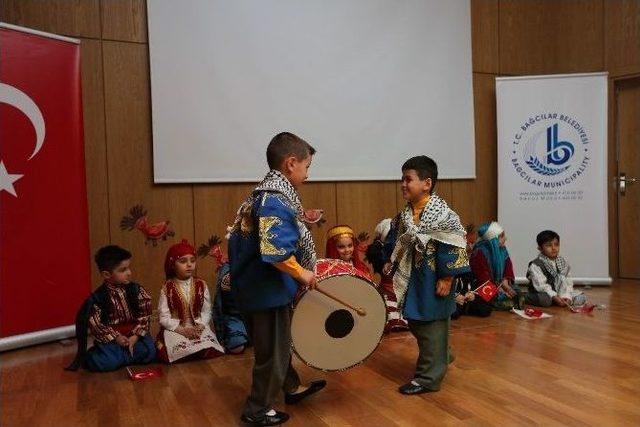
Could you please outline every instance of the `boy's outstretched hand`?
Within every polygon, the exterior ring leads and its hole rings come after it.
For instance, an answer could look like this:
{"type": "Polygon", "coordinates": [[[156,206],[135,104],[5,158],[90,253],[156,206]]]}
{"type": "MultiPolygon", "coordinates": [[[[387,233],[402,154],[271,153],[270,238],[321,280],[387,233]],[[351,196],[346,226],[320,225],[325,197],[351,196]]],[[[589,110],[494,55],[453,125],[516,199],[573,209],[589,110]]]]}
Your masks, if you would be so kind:
{"type": "Polygon", "coordinates": [[[300,280],[302,284],[303,285],[307,288],[311,289],[315,289],[317,286],[317,279],[315,274],[313,271],[307,270],[306,269],[301,272],[300,276],[300,280]]]}
{"type": "Polygon", "coordinates": [[[446,277],[448,278],[443,278],[438,280],[436,284],[436,295],[443,297],[447,296],[450,292],[453,279],[453,277],[446,277]]]}

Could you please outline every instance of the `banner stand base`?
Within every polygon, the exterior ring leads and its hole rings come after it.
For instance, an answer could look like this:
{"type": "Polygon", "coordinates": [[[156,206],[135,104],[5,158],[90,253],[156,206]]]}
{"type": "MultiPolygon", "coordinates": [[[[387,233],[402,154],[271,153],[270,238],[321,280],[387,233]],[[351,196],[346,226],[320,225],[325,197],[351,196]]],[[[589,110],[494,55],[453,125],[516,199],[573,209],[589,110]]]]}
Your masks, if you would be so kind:
{"type": "MultiPolygon", "coordinates": [[[[612,278],[609,277],[605,278],[595,278],[575,277],[571,277],[571,279],[575,285],[581,286],[582,285],[601,285],[610,286],[612,283],[612,278]]],[[[519,285],[529,283],[528,279],[525,277],[516,277],[515,283],[519,285]]]]}
{"type": "Polygon", "coordinates": [[[29,333],[0,338],[0,352],[11,350],[47,342],[55,341],[76,336],[75,335],[75,325],[71,325],[29,333]]]}

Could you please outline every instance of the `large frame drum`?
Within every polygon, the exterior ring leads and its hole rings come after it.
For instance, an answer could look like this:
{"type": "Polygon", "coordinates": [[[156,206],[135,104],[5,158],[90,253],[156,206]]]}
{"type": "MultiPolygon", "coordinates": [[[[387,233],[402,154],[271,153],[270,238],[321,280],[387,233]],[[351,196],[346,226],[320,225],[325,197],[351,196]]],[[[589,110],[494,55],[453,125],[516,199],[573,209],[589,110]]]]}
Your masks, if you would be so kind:
{"type": "Polygon", "coordinates": [[[291,327],[293,350],[298,357],[309,366],[326,371],[338,371],[348,369],[361,363],[372,354],[381,341],[387,319],[386,307],[383,299],[373,283],[360,276],[356,276],[350,263],[334,260],[319,260],[317,268],[319,277],[318,288],[366,312],[364,316],[316,290],[307,290],[299,298],[294,310],[291,327]]]}

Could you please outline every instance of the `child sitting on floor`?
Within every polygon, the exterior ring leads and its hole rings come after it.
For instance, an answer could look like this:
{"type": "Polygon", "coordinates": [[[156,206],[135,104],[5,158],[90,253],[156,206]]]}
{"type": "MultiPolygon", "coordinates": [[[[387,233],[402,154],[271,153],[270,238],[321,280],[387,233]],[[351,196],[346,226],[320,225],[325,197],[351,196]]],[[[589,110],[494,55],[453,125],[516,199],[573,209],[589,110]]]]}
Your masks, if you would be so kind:
{"type": "Polygon", "coordinates": [[[78,342],[78,350],[75,359],[66,369],[75,371],[82,367],[92,371],[112,371],[124,366],[147,363],[154,360],[156,354],[152,339],[149,335],[149,319],[151,315],[151,298],[145,289],[140,285],[131,281],[130,263],[132,256],[129,251],[114,245],[100,248],[95,256],[95,261],[104,280],[103,284],[85,300],[76,317],[76,335],[78,342]],[[87,352],[87,333],[89,329],[94,337],[94,344],[87,352]]]}
{"type": "Polygon", "coordinates": [[[217,265],[216,290],[213,307],[213,321],[216,334],[227,352],[234,354],[238,354],[243,353],[249,341],[247,331],[243,316],[236,304],[232,291],[229,271],[230,267],[227,256],[223,253],[220,245],[221,241],[217,236],[213,236],[209,242],[209,246],[203,244],[198,252],[203,256],[208,255],[213,257],[216,261],[217,265]]]}
{"type": "Polygon", "coordinates": [[[556,232],[549,230],[544,230],[537,235],[536,240],[540,252],[537,258],[530,262],[528,267],[527,276],[530,282],[527,303],[547,308],[553,304],[563,307],[567,305],[581,305],[586,303],[586,298],[583,293],[573,291],[573,283],[569,277],[570,266],[563,257],[559,255],[560,245],[560,237],[556,232]]]}
{"type": "Polygon", "coordinates": [[[157,338],[158,359],[166,363],[171,363],[178,360],[184,361],[188,360],[213,358],[225,353],[209,325],[211,318],[211,300],[208,288],[205,282],[195,276],[196,261],[195,250],[185,239],[180,242],[170,247],[166,255],[164,267],[167,280],[161,290],[158,308],[161,328],[157,338]]]}
{"type": "Polygon", "coordinates": [[[385,274],[383,270],[385,265],[389,260],[384,251],[384,245],[390,230],[392,219],[388,218],[383,220],[376,226],[375,230],[374,241],[367,247],[366,254],[366,258],[372,265],[374,272],[380,275],[381,278],[379,286],[379,290],[382,295],[385,302],[387,313],[387,322],[385,326],[385,333],[408,330],[408,325],[406,320],[402,317],[401,313],[398,309],[397,298],[393,286],[393,278],[391,274],[385,274]]]}
{"type": "Polygon", "coordinates": [[[514,286],[515,277],[512,263],[505,245],[506,243],[506,236],[503,228],[496,221],[481,225],[478,230],[478,240],[476,241],[470,262],[473,273],[479,286],[481,286],[488,282],[495,284],[500,290],[492,300],[493,308],[499,310],[509,310],[514,307],[516,300],[517,302],[518,293],[514,286]]]}
{"type": "MultiPolygon", "coordinates": [[[[452,319],[456,319],[463,315],[470,315],[482,317],[489,317],[492,311],[492,306],[476,294],[478,283],[473,273],[470,271],[454,277],[454,297],[456,304],[456,310],[452,315],[452,319]]],[[[468,256],[471,257],[475,243],[477,239],[477,233],[473,224],[469,224],[465,226],[466,233],[466,251],[468,256]]]]}

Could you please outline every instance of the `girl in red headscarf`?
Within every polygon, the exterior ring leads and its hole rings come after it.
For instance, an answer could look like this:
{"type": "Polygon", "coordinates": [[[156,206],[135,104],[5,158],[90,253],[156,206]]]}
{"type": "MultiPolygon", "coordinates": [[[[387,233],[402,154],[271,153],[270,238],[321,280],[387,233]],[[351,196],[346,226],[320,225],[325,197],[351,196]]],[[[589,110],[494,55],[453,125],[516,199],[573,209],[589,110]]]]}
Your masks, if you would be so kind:
{"type": "Polygon", "coordinates": [[[159,320],[161,328],[156,341],[159,359],[167,363],[197,359],[205,359],[215,357],[224,353],[223,348],[209,325],[212,311],[211,304],[211,299],[207,285],[203,280],[195,276],[196,262],[196,251],[185,239],[170,247],[166,255],[164,268],[167,280],[161,290],[159,302],[159,320]]]}
{"type": "MultiPolygon", "coordinates": [[[[325,254],[325,258],[340,260],[351,264],[354,270],[354,274],[359,275],[369,280],[373,279],[372,278],[370,271],[366,264],[361,260],[361,254],[366,248],[365,242],[359,242],[352,229],[348,226],[344,225],[340,225],[330,229],[327,234],[327,239],[325,254]]],[[[318,271],[319,277],[322,272],[318,271]]],[[[327,273],[331,273],[329,270],[327,273]]]]}

